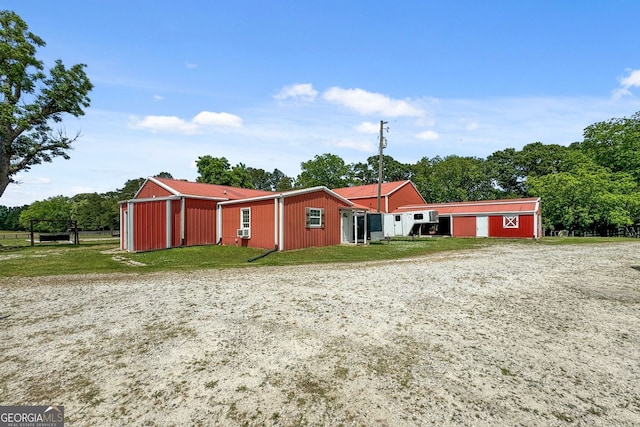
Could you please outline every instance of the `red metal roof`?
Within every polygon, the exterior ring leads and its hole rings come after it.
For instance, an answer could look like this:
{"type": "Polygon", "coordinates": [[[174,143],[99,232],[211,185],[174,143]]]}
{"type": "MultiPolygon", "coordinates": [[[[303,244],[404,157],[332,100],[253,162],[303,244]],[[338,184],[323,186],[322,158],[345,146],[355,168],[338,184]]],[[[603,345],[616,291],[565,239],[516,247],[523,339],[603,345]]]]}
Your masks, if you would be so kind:
{"type": "MultiPolygon", "coordinates": [[[[378,193],[378,183],[366,185],[334,189],[333,191],[343,197],[350,200],[360,198],[376,197],[378,193]]],[[[398,181],[382,183],[381,188],[381,196],[388,196],[407,184],[411,184],[410,179],[405,181],[398,181]]]]}
{"type": "Polygon", "coordinates": [[[521,198],[519,199],[509,199],[445,203],[418,205],[404,206],[397,209],[393,212],[402,212],[420,210],[437,210],[439,215],[461,215],[484,214],[521,213],[536,213],[539,209],[540,198],[521,198]]]}
{"type": "Polygon", "coordinates": [[[273,194],[273,192],[261,190],[247,189],[221,185],[193,182],[154,177],[149,179],[159,184],[176,195],[182,195],[213,198],[224,200],[234,200],[261,196],[273,194]]]}

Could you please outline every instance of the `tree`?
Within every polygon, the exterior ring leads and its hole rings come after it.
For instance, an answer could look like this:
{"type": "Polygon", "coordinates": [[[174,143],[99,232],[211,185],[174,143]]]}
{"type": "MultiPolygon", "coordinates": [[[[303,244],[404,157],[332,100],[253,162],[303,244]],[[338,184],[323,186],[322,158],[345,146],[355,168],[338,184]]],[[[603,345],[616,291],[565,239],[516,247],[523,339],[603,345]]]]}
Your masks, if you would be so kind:
{"type": "Polygon", "coordinates": [[[117,229],[119,225],[119,211],[118,202],[115,198],[110,197],[110,193],[105,194],[91,193],[84,193],[72,196],[72,219],[76,220],[79,227],[85,230],[94,230],[117,229]]]}
{"type": "Polygon", "coordinates": [[[495,188],[501,192],[501,197],[523,197],[527,195],[528,188],[527,179],[531,177],[538,177],[550,174],[569,171],[576,165],[588,160],[575,149],[555,144],[546,145],[540,142],[535,142],[525,145],[520,152],[510,148],[495,152],[487,157],[487,167],[488,173],[495,188]]]}
{"type": "Polygon", "coordinates": [[[300,188],[306,188],[318,186],[324,186],[331,189],[346,187],[349,183],[350,169],[349,165],[345,164],[344,160],[336,155],[327,153],[322,155],[316,155],[313,160],[301,163],[301,171],[296,180],[296,186],[300,188]]]}
{"type": "Polygon", "coordinates": [[[613,172],[627,172],[632,174],[640,185],[640,112],[636,112],[631,118],[616,118],[606,121],[595,123],[584,129],[584,139],[582,143],[575,145],[596,161],[598,165],[609,168],[613,172]]]}
{"type": "Polygon", "coordinates": [[[139,177],[141,178],[131,179],[125,182],[123,188],[117,189],[113,195],[114,198],[120,201],[128,200],[133,199],[135,195],[140,189],[145,182],[145,178],[139,177]]]}
{"type": "Polygon", "coordinates": [[[154,176],[154,177],[161,178],[170,179],[174,179],[172,175],[168,172],[164,172],[164,171],[159,173],[155,175],[154,176]]]}
{"type": "Polygon", "coordinates": [[[268,191],[272,190],[272,185],[270,179],[270,174],[263,169],[259,169],[249,167],[245,170],[249,175],[254,189],[259,190],[263,190],[268,191]]]}
{"type": "Polygon", "coordinates": [[[497,196],[496,191],[491,182],[484,159],[472,157],[463,157],[452,155],[444,158],[436,157],[432,159],[424,158],[413,166],[415,183],[418,189],[427,202],[434,203],[492,199],[497,196]]]}
{"type": "Polygon", "coordinates": [[[199,175],[195,181],[205,183],[232,186],[242,188],[253,188],[253,186],[250,169],[241,163],[233,167],[225,157],[213,157],[208,155],[198,157],[196,163],[199,175]]]}
{"type": "Polygon", "coordinates": [[[277,169],[270,173],[262,169],[257,169],[249,167],[246,170],[250,176],[251,181],[254,189],[268,191],[285,191],[293,188],[293,182],[292,178],[286,176],[284,173],[277,169]]]}
{"type": "Polygon", "coordinates": [[[20,207],[8,207],[0,205],[0,230],[8,230],[15,231],[23,229],[20,224],[19,217],[22,211],[26,209],[29,205],[25,205],[20,207]]]}
{"type": "Polygon", "coordinates": [[[93,87],[84,70],[86,64],[77,64],[67,69],[59,59],[48,73],[44,73],[44,63],[35,57],[37,48],[45,46],[45,42],[39,37],[29,31],[26,23],[14,12],[5,10],[0,12],[0,197],[19,171],[28,171],[32,166],[45,162],[51,162],[54,157],[70,158],[67,152],[80,136],[68,137],[63,130],[53,131],[51,123],[61,123],[64,113],[77,117],[85,114],[83,109],[90,105],[88,94],[93,87]]]}
{"type": "Polygon", "coordinates": [[[278,192],[290,190],[294,188],[294,182],[293,178],[286,176],[283,172],[276,168],[270,175],[269,180],[271,185],[271,189],[278,192]]]}
{"type": "Polygon", "coordinates": [[[32,203],[28,208],[21,212],[19,221],[23,229],[30,230],[31,220],[56,220],[60,222],[54,223],[43,222],[36,225],[34,231],[48,232],[64,231],[69,224],[65,222],[72,219],[72,209],[73,205],[70,198],[62,196],[56,196],[45,200],[32,203]]]}
{"type": "Polygon", "coordinates": [[[614,173],[607,169],[591,163],[578,166],[569,172],[563,172],[530,178],[530,193],[535,196],[541,197],[543,225],[548,229],[589,230],[596,230],[601,232],[614,228],[631,225],[640,219],[640,188],[630,173],[620,172],[614,173]]]}
{"type": "MultiPolygon", "coordinates": [[[[368,158],[366,163],[359,162],[351,165],[351,184],[356,185],[364,185],[377,183],[379,176],[379,156],[375,155],[368,158]]],[[[382,178],[383,182],[403,181],[412,178],[412,169],[411,165],[401,163],[390,156],[383,155],[383,159],[382,178]]]]}

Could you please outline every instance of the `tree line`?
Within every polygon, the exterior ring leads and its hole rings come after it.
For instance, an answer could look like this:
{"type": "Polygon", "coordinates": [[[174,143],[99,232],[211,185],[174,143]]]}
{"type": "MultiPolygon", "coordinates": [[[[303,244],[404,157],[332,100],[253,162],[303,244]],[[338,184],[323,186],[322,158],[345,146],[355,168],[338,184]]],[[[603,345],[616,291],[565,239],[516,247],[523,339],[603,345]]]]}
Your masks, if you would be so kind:
{"type": "MultiPolygon", "coordinates": [[[[546,230],[588,230],[603,234],[610,230],[640,223],[640,111],[629,118],[617,118],[593,124],[584,129],[584,140],[566,146],[534,142],[518,150],[511,148],[497,151],[485,158],[452,155],[432,158],[424,157],[413,163],[402,163],[389,156],[383,156],[383,181],[412,180],[427,202],[432,203],[528,197],[541,197],[543,225],[546,230]]],[[[301,163],[301,172],[296,178],[287,176],[277,168],[270,172],[239,163],[233,167],[226,158],[203,155],[197,159],[198,182],[272,191],[280,191],[317,186],[337,188],[378,183],[378,156],[371,156],[364,162],[347,164],[340,156],[327,153],[301,163]]],[[[145,180],[141,177],[127,181],[122,188],[106,193],[79,194],[72,197],[57,196],[19,208],[0,207],[0,229],[11,230],[27,228],[31,219],[76,219],[80,228],[109,230],[119,228],[118,202],[132,198],[145,180]]],[[[162,172],[155,176],[173,178],[169,172],[162,172]]],[[[44,231],[50,225],[40,224],[44,231]]]]}

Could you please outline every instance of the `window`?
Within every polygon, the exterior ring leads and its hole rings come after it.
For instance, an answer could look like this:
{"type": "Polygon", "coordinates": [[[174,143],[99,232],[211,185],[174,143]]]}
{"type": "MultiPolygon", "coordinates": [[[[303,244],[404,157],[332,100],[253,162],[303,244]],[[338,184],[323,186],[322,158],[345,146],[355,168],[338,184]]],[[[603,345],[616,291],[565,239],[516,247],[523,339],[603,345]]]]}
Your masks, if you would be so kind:
{"type": "Polygon", "coordinates": [[[503,228],[519,228],[519,218],[516,214],[516,216],[503,216],[503,228]]]}
{"type": "Polygon", "coordinates": [[[401,221],[401,216],[399,215],[395,215],[395,221],[397,222],[401,221]]]}
{"type": "Polygon", "coordinates": [[[324,208],[306,208],[306,228],[320,228],[324,227],[324,208]]]}
{"type": "Polygon", "coordinates": [[[250,229],[251,217],[250,212],[250,208],[242,208],[240,211],[240,228],[243,229],[250,229]]]}
{"type": "Polygon", "coordinates": [[[421,213],[417,213],[415,214],[414,215],[414,220],[422,220],[424,219],[424,215],[421,213]]]}

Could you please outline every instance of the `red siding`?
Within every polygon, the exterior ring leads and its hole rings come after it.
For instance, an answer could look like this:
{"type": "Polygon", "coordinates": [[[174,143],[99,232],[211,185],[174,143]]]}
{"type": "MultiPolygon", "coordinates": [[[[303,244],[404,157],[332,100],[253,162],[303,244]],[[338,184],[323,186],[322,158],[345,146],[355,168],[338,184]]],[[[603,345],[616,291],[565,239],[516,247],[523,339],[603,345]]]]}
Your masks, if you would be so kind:
{"type": "Polygon", "coordinates": [[[216,211],[217,201],[185,198],[185,237],[184,245],[187,246],[211,244],[216,244],[216,211]]]}
{"type": "MultiPolygon", "coordinates": [[[[382,212],[392,212],[401,206],[424,204],[424,200],[413,185],[407,184],[389,195],[382,195],[380,208],[382,212]]],[[[350,199],[356,204],[370,208],[374,213],[377,209],[377,195],[370,197],[361,197],[350,199]]]]}
{"type": "Polygon", "coordinates": [[[340,213],[339,208],[347,205],[321,191],[304,194],[285,199],[284,228],[284,249],[288,250],[304,248],[335,245],[339,244],[341,240],[340,213]],[[306,207],[315,208],[324,208],[324,228],[306,228],[306,207]]]}
{"type": "Polygon", "coordinates": [[[173,194],[151,181],[147,180],[143,187],[140,190],[136,198],[136,199],[140,199],[156,197],[163,197],[172,196],[173,194]]]}
{"type": "Polygon", "coordinates": [[[179,247],[181,244],[181,231],[180,227],[181,211],[181,200],[171,200],[171,208],[172,222],[171,226],[172,234],[172,239],[171,243],[172,247],[179,247]]]}
{"type": "Polygon", "coordinates": [[[267,199],[258,201],[229,205],[222,208],[222,245],[234,245],[270,249],[274,247],[276,239],[275,232],[275,226],[274,199],[267,199]],[[242,239],[237,237],[237,229],[240,228],[240,210],[247,207],[251,209],[251,227],[250,231],[251,235],[250,239],[242,239]]]}
{"type": "Polygon", "coordinates": [[[518,220],[518,228],[503,228],[503,215],[489,216],[489,236],[492,237],[521,238],[533,238],[535,233],[534,226],[534,219],[533,215],[519,215],[518,220]]]}
{"type": "Polygon", "coordinates": [[[453,217],[453,229],[452,231],[453,237],[476,237],[476,216],[462,216],[460,217],[453,217]]]}
{"type": "Polygon", "coordinates": [[[401,206],[412,205],[424,203],[424,199],[422,197],[413,185],[407,184],[402,187],[398,190],[389,195],[389,208],[388,212],[392,212],[401,206]]]}
{"type": "Polygon", "coordinates": [[[161,201],[152,201],[137,203],[133,204],[133,251],[146,251],[166,248],[166,200],[161,201]]]}

